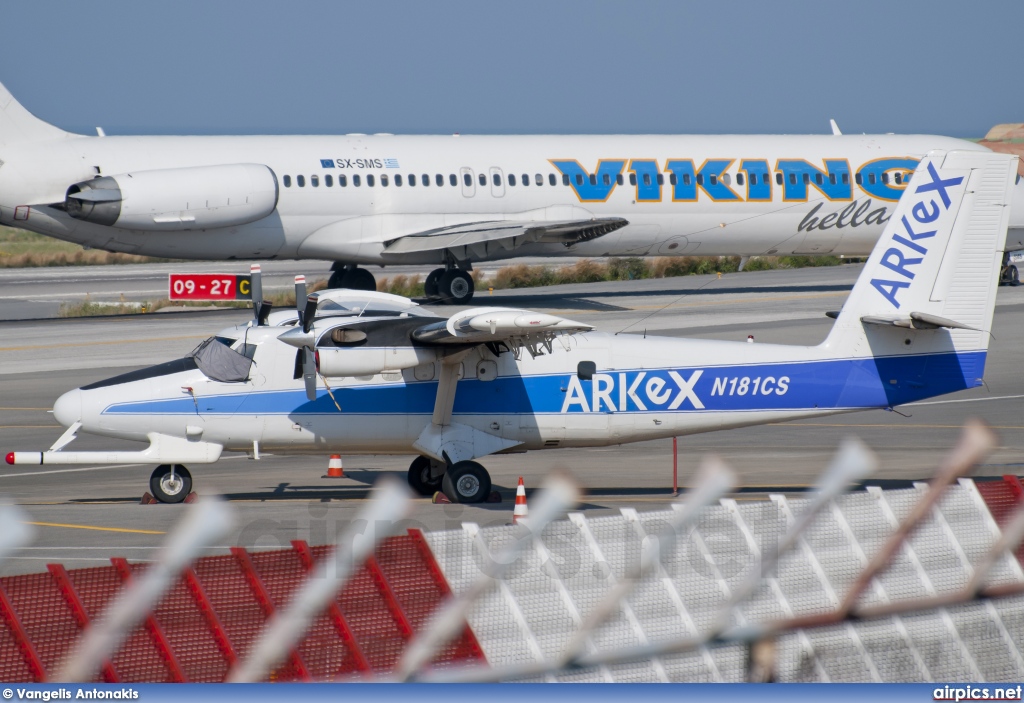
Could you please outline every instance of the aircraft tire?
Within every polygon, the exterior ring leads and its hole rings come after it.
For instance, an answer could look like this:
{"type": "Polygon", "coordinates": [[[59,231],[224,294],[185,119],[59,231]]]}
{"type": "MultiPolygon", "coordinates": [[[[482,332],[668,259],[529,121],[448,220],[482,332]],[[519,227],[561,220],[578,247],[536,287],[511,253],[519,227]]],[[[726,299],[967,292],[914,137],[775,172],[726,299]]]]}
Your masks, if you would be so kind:
{"type": "Polygon", "coordinates": [[[472,300],[474,292],[474,283],[472,277],[466,272],[455,268],[444,272],[440,279],[438,285],[438,293],[444,303],[456,305],[468,304],[472,300]]]}
{"type": "Polygon", "coordinates": [[[408,474],[408,483],[415,493],[422,496],[431,496],[442,488],[443,476],[431,477],[431,467],[432,461],[427,457],[421,456],[417,456],[413,461],[410,466],[408,474]]]}
{"type": "Polygon", "coordinates": [[[372,291],[376,291],[376,281],[373,275],[365,269],[358,267],[346,272],[343,278],[343,287],[354,290],[372,291]]]}
{"type": "Polygon", "coordinates": [[[428,275],[424,283],[424,292],[427,297],[435,297],[439,295],[438,285],[441,277],[444,275],[445,271],[443,268],[432,270],[428,275]]]}
{"type": "Polygon", "coordinates": [[[174,477],[171,476],[171,465],[164,464],[157,467],[153,472],[150,479],[150,492],[160,503],[180,503],[192,492],[192,478],[190,473],[184,465],[174,465],[174,477]]]}
{"type": "Polygon", "coordinates": [[[1008,279],[1009,285],[1015,287],[1020,285],[1019,274],[1018,268],[1014,265],[1010,265],[1008,272],[1008,279]]]}
{"type": "Polygon", "coordinates": [[[344,284],[345,273],[344,269],[332,271],[332,272],[328,280],[328,289],[337,289],[345,287],[344,284]]]}
{"type": "Polygon", "coordinates": [[[442,489],[445,495],[454,503],[481,503],[488,497],[491,491],[491,479],[486,469],[478,463],[473,461],[460,461],[449,467],[442,480],[442,489]]]}

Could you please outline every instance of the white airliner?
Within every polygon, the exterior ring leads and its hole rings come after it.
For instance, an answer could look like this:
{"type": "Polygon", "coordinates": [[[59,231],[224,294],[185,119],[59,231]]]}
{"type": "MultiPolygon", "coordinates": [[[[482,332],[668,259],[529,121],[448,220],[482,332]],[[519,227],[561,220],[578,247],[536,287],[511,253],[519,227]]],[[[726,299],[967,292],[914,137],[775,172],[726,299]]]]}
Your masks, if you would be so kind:
{"type": "Polygon", "coordinates": [[[150,488],[158,499],[173,503],[187,496],[193,481],[185,465],[216,462],[225,450],[284,454],[325,453],[414,454],[408,482],[424,495],[441,488],[454,501],[479,502],[490,493],[491,477],[476,459],[500,452],[608,445],[899,405],[982,384],[1017,157],[977,150],[929,153],[919,164],[901,198],[825,342],[815,347],[602,334],[579,322],[523,310],[477,307],[440,319],[404,298],[368,292],[357,305],[343,303],[349,291],[313,294],[299,313],[269,313],[260,302],[258,276],[254,276],[255,325],[232,328],[208,339],[188,357],[72,390],[56,400],[53,416],[69,429],[47,452],[10,452],[6,460],[13,464],[155,463],[150,488]],[[141,451],[66,451],[79,431],[150,443],[141,451]]]}
{"type": "MultiPolygon", "coordinates": [[[[862,135],[772,136],[411,136],[382,135],[187,137],[171,136],[111,137],[72,135],[33,117],[0,85],[0,222],[95,248],[173,258],[224,260],[316,258],[335,262],[330,287],[374,290],[374,277],[359,265],[437,264],[426,282],[427,293],[444,301],[467,303],[473,296],[472,263],[519,256],[621,256],[839,254],[866,257],[879,236],[919,159],[931,149],[985,150],[974,143],[940,136],[862,135]]],[[[1010,250],[1024,245],[1024,185],[1016,189],[1010,250]]]]}

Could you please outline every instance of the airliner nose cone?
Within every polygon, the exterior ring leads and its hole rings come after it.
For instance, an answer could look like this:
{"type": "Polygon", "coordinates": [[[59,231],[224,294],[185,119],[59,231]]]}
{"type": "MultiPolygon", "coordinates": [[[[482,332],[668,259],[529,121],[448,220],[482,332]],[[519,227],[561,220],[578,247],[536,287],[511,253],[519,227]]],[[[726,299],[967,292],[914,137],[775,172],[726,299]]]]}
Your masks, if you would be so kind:
{"type": "Polygon", "coordinates": [[[82,411],[82,393],[80,389],[75,389],[64,394],[58,398],[54,405],[53,412],[54,418],[64,426],[69,426],[81,419],[82,411]]]}

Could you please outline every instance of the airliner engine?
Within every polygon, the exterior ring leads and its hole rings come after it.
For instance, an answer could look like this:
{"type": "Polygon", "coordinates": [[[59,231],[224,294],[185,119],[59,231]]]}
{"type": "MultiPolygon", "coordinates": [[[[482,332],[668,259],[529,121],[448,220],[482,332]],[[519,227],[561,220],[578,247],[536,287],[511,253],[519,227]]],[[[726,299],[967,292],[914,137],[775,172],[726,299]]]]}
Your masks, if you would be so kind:
{"type": "Polygon", "coordinates": [[[72,185],[67,192],[64,207],[71,217],[93,223],[126,229],[154,231],[213,229],[242,225],[268,217],[275,209],[279,198],[277,177],[268,166],[256,164],[233,164],[144,171],[100,177],[72,185]]]}

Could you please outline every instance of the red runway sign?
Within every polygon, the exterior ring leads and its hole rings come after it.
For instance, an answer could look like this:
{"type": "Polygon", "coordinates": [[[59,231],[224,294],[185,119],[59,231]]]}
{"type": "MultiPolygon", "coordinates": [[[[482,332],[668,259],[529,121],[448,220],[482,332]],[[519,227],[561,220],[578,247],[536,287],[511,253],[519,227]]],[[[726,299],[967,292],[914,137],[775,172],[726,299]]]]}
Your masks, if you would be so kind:
{"type": "Polygon", "coordinates": [[[177,300],[190,301],[245,300],[251,300],[251,280],[249,275],[221,274],[169,274],[169,293],[168,298],[173,301],[177,300]]]}

